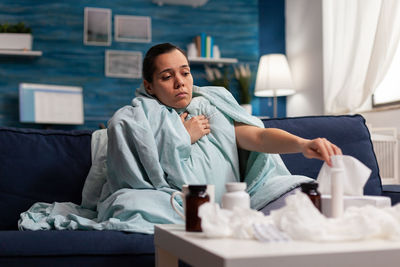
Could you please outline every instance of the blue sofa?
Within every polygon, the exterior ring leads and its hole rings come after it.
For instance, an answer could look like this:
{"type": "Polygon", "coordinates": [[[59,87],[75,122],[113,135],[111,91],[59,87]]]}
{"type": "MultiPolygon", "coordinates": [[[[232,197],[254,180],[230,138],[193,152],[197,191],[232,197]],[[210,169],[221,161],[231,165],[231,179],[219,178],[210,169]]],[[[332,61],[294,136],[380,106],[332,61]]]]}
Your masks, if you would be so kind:
{"type": "MultiPolygon", "coordinates": [[[[154,248],[152,235],[111,231],[17,231],[17,223],[20,213],[26,210],[35,202],[81,202],[81,192],[91,164],[91,131],[75,130],[71,131],[51,130],[23,129],[0,127],[0,266],[92,266],[108,266],[119,263],[131,266],[154,266],[154,248]]],[[[396,187],[392,186],[390,193],[383,190],[379,175],[379,170],[368,131],[362,115],[353,116],[322,116],[274,119],[267,119],[263,121],[266,127],[277,127],[306,138],[325,137],[342,148],[343,152],[357,158],[373,170],[364,190],[366,195],[388,195],[392,197],[392,205],[400,200],[396,187]]],[[[281,155],[292,174],[301,174],[316,178],[323,162],[307,159],[299,154],[281,155]]]]}

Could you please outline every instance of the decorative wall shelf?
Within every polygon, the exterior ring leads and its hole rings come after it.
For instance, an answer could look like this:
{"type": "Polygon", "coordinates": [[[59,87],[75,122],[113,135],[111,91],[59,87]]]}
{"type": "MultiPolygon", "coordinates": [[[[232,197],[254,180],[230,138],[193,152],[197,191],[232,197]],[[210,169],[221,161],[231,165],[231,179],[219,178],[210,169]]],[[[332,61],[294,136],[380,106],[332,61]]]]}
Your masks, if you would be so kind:
{"type": "Polygon", "coordinates": [[[160,6],[162,6],[163,4],[180,5],[187,5],[195,7],[203,6],[209,0],[154,0],[152,1],[160,6]]]}
{"type": "Polygon", "coordinates": [[[26,50],[27,51],[21,50],[8,50],[0,49],[0,56],[24,56],[37,57],[42,56],[42,51],[38,51],[26,50]]]}
{"type": "Polygon", "coordinates": [[[238,60],[235,58],[214,58],[196,57],[189,57],[188,59],[190,63],[195,64],[215,64],[220,65],[229,64],[233,64],[238,63],[238,60]]]}

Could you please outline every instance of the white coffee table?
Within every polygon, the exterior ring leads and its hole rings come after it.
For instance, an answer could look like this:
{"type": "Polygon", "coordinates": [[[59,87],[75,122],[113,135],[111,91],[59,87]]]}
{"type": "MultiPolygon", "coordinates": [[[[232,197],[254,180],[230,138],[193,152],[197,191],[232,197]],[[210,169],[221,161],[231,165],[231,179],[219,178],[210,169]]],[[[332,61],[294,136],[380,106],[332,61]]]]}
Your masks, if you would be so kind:
{"type": "Polygon", "coordinates": [[[279,243],[264,243],[254,240],[220,239],[206,239],[202,233],[190,233],[185,231],[183,225],[156,225],[154,241],[156,250],[156,267],[178,266],[178,258],[194,266],[207,266],[242,267],[262,266],[285,267],[291,266],[334,267],[343,267],[350,266],[355,267],[400,266],[400,242],[377,240],[358,242],[319,243],[315,242],[301,242],[295,241],[279,243]]]}

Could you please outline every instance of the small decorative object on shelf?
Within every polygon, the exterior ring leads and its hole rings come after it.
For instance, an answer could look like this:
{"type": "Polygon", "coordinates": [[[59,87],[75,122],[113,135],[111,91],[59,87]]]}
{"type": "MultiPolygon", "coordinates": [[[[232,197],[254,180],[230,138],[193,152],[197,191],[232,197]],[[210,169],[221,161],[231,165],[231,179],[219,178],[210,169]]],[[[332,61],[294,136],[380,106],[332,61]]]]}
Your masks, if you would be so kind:
{"type": "Polygon", "coordinates": [[[239,66],[234,66],[234,70],[235,78],[238,82],[240,91],[240,102],[243,108],[245,108],[250,114],[252,113],[251,104],[251,96],[250,92],[251,80],[251,71],[249,65],[240,64],[239,66]]]}
{"type": "Polygon", "coordinates": [[[11,50],[26,50],[30,51],[32,48],[32,42],[33,38],[31,33],[31,29],[28,27],[26,27],[24,23],[21,22],[16,24],[0,24],[0,49],[11,50]]]}
{"type": "Polygon", "coordinates": [[[221,86],[229,90],[229,76],[227,68],[224,69],[223,73],[217,68],[212,68],[206,65],[205,66],[206,78],[208,82],[209,82],[214,86],[221,86]]]}

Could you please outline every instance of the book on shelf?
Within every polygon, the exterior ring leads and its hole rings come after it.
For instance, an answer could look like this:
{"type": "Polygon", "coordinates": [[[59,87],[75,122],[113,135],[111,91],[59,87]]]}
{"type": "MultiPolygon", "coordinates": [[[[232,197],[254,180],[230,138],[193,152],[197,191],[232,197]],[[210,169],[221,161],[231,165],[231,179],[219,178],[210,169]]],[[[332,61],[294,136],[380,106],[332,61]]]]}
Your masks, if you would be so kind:
{"type": "Polygon", "coordinates": [[[196,47],[197,53],[197,57],[201,57],[201,38],[199,35],[194,38],[194,42],[196,47]]]}
{"type": "Polygon", "coordinates": [[[193,41],[195,44],[197,51],[197,57],[213,58],[214,55],[213,54],[214,38],[211,36],[204,33],[200,33],[202,34],[195,36],[193,41]]]}
{"type": "Polygon", "coordinates": [[[213,56],[213,37],[211,36],[207,36],[206,39],[206,57],[208,58],[212,58],[213,56]]]}
{"type": "Polygon", "coordinates": [[[206,41],[207,35],[205,33],[201,33],[201,57],[205,57],[206,55],[206,41]]]}

